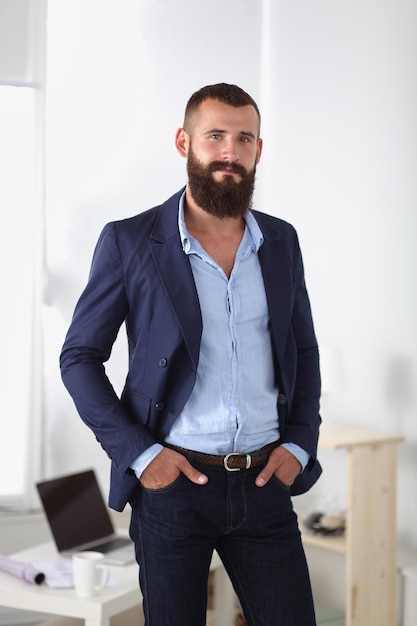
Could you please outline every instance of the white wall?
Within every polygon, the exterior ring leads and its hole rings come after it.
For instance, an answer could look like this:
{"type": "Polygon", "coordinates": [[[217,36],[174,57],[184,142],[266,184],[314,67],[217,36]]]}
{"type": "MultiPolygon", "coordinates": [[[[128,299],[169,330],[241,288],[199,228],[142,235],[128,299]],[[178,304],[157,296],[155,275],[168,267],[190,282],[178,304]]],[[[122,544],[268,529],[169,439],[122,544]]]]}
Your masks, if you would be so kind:
{"type": "MultiPolygon", "coordinates": [[[[47,208],[48,276],[45,327],[46,474],[51,475],[95,464],[103,484],[107,484],[108,459],[79,419],[60,381],[56,362],[75,301],[85,281],[95,240],[106,221],[134,214],[166,198],[184,183],[184,165],[172,145],[176,128],[181,125],[185,102],[195,89],[212,82],[227,81],[239,84],[259,100],[263,114],[264,153],[258,176],[256,207],[290,220],[299,231],[318,337],[329,365],[324,364],[323,379],[327,390],[324,418],[402,434],[406,439],[400,450],[398,513],[400,544],[417,550],[416,518],[417,436],[416,404],[417,352],[417,254],[416,250],[417,70],[417,4],[412,0],[282,0],[258,2],[252,0],[92,1],[70,1],[49,3],[49,43],[47,138],[47,208]]],[[[344,472],[330,459],[324,458],[327,472],[312,495],[319,500],[343,492],[344,472]]],[[[109,371],[121,388],[126,360],[121,341],[109,371]]]]}

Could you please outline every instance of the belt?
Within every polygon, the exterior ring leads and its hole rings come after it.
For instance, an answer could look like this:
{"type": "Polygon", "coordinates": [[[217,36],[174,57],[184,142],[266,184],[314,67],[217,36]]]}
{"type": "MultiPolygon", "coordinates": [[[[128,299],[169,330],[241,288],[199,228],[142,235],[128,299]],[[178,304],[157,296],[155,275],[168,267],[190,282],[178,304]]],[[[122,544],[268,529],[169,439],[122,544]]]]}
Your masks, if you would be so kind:
{"type": "Polygon", "coordinates": [[[251,453],[232,452],[225,455],[213,455],[190,450],[170,444],[164,443],[163,445],[187,457],[191,455],[193,460],[197,463],[205,465],[223,467],[228,471],[237,471],[245,469],[260,467],[264,464],[272,451],[279,445],[279,441],[275,441],[251,453]]]}

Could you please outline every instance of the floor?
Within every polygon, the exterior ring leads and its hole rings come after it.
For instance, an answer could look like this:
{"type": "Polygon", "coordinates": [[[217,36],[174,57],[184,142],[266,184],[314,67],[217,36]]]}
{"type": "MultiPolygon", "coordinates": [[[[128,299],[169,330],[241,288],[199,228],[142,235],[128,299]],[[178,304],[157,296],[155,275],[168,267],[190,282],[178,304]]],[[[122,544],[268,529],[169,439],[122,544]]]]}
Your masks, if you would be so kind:
{"type": "MultiPolygon", "coordinates": [[[[326,607],[316,607],[317,626],[344,626],[344,621],[343,612],[338,610],[326,607]]],[[[111,619],[111,626],[141,626],[143,623],[143,617],[141,612],[141,608],[138,606],[116,616],[111,619]]],[[[31,621],[31,626],[83,626],[84,621],[79,619],[58,617],[53,617],[44,621],[35,624],[31,621]]],[[[237,614],[234,626],[246,626],[246,623],[242,615],[237,614]]],[[[27,622],[21,626],[29,626],[27,622]]]]}
{"type": "MultiPolygon", "coordinates": [[[[316,607],[316,614],[317,626],[344,626],[345,622],[343,612],[339,610],[326,607],[316,607]]],[[[246,626],[246,623],[242,615],[239,613],[236,617],[235,621],[234,626],[246,626]]]]}
{"type": "Polygon", "coordinates": [[[345,622],[344,617],[344,613],[339,610],[326,607],[317,607],[316,612],[317,626],[344,626],[345,622]]]}
{"type": "MultiPolygon", "coordinates": [[[[28,621],[16,622],[12,622],[13,626],[84,626],[84,620],[82,619],[54,616],[49,617],[44,615],[41,622],[34,622],[34,613],[28,614],[28,621]],[[29,620],[31,616],[31,622],[29,620]]],[[[143,626],[143,613],[140,605],[138,605],[113,617],[110,621],[110,626],[143,626]]]]}

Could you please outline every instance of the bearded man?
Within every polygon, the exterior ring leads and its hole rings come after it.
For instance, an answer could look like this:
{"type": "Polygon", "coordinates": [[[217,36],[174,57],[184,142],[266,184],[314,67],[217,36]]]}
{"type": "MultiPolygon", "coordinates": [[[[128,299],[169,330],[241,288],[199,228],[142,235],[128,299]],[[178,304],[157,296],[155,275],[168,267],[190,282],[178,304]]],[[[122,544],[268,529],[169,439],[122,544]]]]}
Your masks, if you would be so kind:
{"type": "Polygon", "coordinates": [[[285,221],[251,209],[256,167],[262,152],[259,108],[249,95],[236,85],[218,84],[204,87],[192,95],[186,108],[183,126],[176,132],[176,149],[187,161],[188,184],[165,203],[129,219],[111,223],[104,227],[95,251],[89,281],[77,305],[61,354],[62,377],[81,415],[111,459],[110,506],[121,512],[127,503],[132,507],[130,533],[135,544],[146,626],[202,626],[206,623],[207,583],[212,552],[216,549],[229,575],[249,626],[313,626],[315,621],[309,576],[291,496],[308,490],[322,472],[316,457],[320,421],[319,410],[320,382],[318,350],[305,283],[301,254],[295,229],[285,221]],[[123,322],[128,334],[129,371],[121,399],[117,397],[103,367],[123,322]]]}

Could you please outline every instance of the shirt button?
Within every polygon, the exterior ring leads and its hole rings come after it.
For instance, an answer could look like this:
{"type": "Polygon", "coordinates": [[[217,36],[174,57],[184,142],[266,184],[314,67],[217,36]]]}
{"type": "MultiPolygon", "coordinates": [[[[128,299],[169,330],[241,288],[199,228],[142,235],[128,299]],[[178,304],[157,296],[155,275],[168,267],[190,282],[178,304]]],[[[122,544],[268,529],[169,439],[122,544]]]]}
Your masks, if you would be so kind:
{"type": "Polygon", "coordinates": [[[159,366],[162,367],[166,367],[168,363],[168,360],[165,358],[161,358],[159,361],[159,366]]]}

